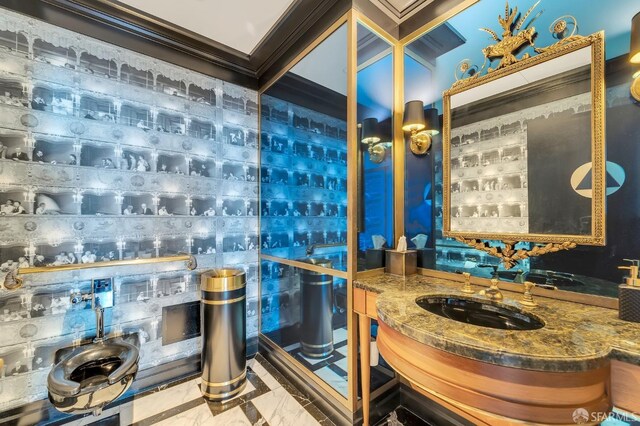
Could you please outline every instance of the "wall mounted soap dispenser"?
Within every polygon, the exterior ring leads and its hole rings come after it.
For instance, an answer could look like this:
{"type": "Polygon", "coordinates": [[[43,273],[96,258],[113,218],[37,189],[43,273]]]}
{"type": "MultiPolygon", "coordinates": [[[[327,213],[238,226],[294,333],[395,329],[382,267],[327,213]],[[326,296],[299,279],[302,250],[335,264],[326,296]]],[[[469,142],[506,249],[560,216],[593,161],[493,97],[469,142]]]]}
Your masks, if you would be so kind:
{"type": "Polygon", "coordinates": [[[640,322],[640,279],[639,275],[640,261],[638,260],[624,259],[624,261],[632,263],[628,266],[620,266],[619,269],[629,269],[629,276],[625,277],[625,282],[619,286],[619,318],[626,321],[640,322]]]}

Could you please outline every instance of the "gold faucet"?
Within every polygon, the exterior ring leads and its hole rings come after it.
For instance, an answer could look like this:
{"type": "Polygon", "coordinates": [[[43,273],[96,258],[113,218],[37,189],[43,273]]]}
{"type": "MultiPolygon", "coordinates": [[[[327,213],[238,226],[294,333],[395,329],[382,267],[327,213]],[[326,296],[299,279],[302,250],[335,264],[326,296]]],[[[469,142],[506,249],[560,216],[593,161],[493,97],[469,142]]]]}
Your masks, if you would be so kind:
{"type": "Polygon", "coordinates": [[[470,294],[474,293],[474,291],[471,287],[471,279],[470,281],[471,274],[467,272],[463,272],[462,274],[464,278],[464,284],[461,290],[461,292],[465,293],[470,294]]]}
{"type": "Polygon", "coordinates": [[[490,301],[502,301],[504,297],[498,286],[499,281],[495,278],[491,278],[491,285],[489,289],[484,289],[479,292],[479,295],[487,297],[490,301]]]}
{"type": "Polygon", "coordinates": [[[619,266],[618,269],[626,269],[630,271],[628,277],[625,277],[625,285],[635,287],[640,286],[639,271],[639,260],[625,259],[623,260],[631,263],[631,266],[619,266]]]}
{"type": "Polygon", "coordinates": [[[521,299],[519,302],[521,306],[529,308],[533,308],[539,305],[533,300],[533,295],[532,297],[531,289],[536,285],[533,283],[525,280],[524,285],[525,290],[521,299]]]}

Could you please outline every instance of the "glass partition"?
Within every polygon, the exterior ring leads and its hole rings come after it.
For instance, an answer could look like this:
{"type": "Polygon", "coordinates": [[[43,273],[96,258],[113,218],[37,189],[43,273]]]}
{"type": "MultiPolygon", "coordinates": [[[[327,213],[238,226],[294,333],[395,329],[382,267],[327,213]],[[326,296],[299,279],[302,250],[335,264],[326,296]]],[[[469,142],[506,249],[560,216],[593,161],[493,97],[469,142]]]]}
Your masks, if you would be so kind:
{"type": "Polygon", "coordinates": [[[326,38],[261,94],[260,177],[261,317],[260,332],[268,339],[346,400],[348,396],[347,305],[347,84],[347,25],[344,24],[326,38]]]}
{"type": "Polygon", "coordinates": [[[393,166],[392,151],[393,129],[393,47],[383,38],[361,23],[357,24],[357,113],[359,150],[358,151],[358,236],[358,271],[384,267],[385,250],[393,246],[393,166]]]}
{"type": "MultiPolygon", "coordinates": [[[[629,89],[634,71],[629,65],[628,59],[631,18],[640,8],[634,0],[623,0],[613,3],[595,2],[587,9],[581,0],[545,3],[543,12],[537,16],[533,25],[539,32],[534,44],[538,47],[548,46],[558,41],[548,29],[557,18],[569,16],[576,18],[579,34],[584,36],[604,30],[606,49],[606,88],[607,188],[606,247],[581,246],[573,250],[549,254],[523,261],[511,270],[504,270],[496,258],[451,239],[442,237],[442,181],[442,133],[434,135],[430,155],[418,156],[406,150],[405,211],[405,231],[409,241],[422,233],[427,241],[421,257],[423,267],[451,272],[467,271],[478,277],[496,276],[505,281],[521,280],[517,273],[521,269],[525,279],[550,289],[561,290],[615,297],[623,273],[616,268],[627,258],[636,259],[640,250],[640,242],[630,236],[636,225],[637,207],[628,204],[628,200],[636,198],[640,183],[631,178],[640,149],[630,136],[639,132],[638,109],[629,96],[629,89]]],[[[408,43],[404,51],[404,101],[421,100],[427,109],[435,109],[439,118],[437,126],[442,124],[442,92],[450,88],[456,80],[456,71],[463,62],[467,62],[466,73],[481,72],[484,60],[482,49],[495,43],[491,36],[478,30],[483,27],[493,28],[497,14],[504,10],[504,0],[487,0],[472,6],[408,43]]],[[[587,164],[564,171],[566,176],[582,176],[583,179],[568,178],[556,182],[557,186],[574,195],[588,196],[590,187],[580,186],[590,172],[587,164]]],[[[477,190],[483,197],[492,196],[496,199],[512,186],[522,185],[516,181],[505,181],[499,186],[490,181],[476,187],[462,184],[452,191],[477,190]]],[[[512,158],[508,151],[484,158],[487,163],[508,161],[512,158]]],[[[498,135],[507,134],[512,123],[504,123],[504,127],[496,129],[498,135]]],[[[521,9],[526,10],[536,2],[522,4],[521,9]]],[[[464,159],[452,167],[465,167],[464,159]]],[[[529,46],[522,53],[535,54],[529,46]]],[[[531,248],[529,242],[520,246],[531,248]]],[[[496,67],[497,62],[486,66],[496,67]]]]}

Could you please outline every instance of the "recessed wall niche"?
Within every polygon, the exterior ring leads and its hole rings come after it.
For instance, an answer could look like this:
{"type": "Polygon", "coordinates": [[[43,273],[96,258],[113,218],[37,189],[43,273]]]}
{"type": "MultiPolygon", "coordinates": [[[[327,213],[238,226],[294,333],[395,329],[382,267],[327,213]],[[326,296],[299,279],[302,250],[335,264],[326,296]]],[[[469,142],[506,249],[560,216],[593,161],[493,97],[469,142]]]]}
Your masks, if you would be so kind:
{"type": "MultiPolygon", "coordinates": [[[[63,265],[154,258],[184,253],[197,255],[200,269],[193,274],[163,266],[119,267],[116,282],[116,308],[106,316],[107,331],[137,332],[142,338],[142,369],[196,354],[200,344],[195,335],[163,346],[163,331],[173,324],[163,322],[162,313],[165,307],[198,301],[199,271],[224,265],[255,271],[248,279],[247,295],[254,305],[257,300],[257,123],[257,94],[253,91],[35,20],[0,8],[0,216],[0,283],[5,273],[16,267],[63,265]]],[[[93,335],[93,312],[68,304],[70,291],[85,288],[98,269],[79,270],[71,280],[56,273],[34,275],[31,285],[15,292],[0,291],[0,356],[7,363],[0,375],[0,412],[24,403],[24,394],[33,399],[46,398],[46,376],[56,349],[71,345],[74,340],[93,335]]],[[[257,334],[257,311],[249,312],[247,328],[257,334]]]]}

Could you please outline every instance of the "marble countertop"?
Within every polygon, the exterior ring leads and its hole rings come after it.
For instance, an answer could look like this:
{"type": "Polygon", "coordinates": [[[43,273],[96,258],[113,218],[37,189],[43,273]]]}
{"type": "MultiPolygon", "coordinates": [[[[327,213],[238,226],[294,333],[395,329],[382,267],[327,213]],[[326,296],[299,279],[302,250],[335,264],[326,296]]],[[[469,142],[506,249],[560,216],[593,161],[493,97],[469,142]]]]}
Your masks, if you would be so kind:
{"type": "MultiPolygon", "coordinates": [[[[356,280],[353,287],[378,293],[377,302],[377,314],[380,321],[417,341],[447,352],[492,364],[533,370],[563,372],[588,370],[605,365],[611,358],[640,366],[640,323],[627,322],[618,319],[618,311],[604,308],[540,297],[534,297],[539,306],[528,311],[544,321],[545,325],[542,329],[527,331],[501,330],[461,323],[427,312],[415,303],[416,298],[427,295],[454,295],[470,297],[460,292],[463,283],[418,275],[402,277],[385,274],[356,280]]],[[[521,294],[502,290],[504,297],[503,304],[516,306],[521,294]]],[[[476,292],[486,287],[472,285],[476,292]]],[[[475,293],[472,298],[487,300],[475,293]]]]}

